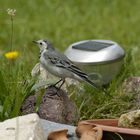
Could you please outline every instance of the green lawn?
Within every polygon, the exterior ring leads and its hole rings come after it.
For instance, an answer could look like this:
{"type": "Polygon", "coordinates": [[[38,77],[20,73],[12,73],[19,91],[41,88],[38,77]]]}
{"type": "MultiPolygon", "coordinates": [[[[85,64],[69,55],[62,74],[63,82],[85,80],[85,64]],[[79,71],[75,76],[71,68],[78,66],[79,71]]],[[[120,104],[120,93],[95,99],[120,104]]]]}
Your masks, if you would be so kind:
{"type": "Polygon", "coordinates": [[[33,67],[38,61],[38,57],[39,49],[31,42],[34,40],[45,38],[51,41],[59,50],[63,51],[72,43],[80,40],[91,39],[109,39],[117,42],[125,49],[127,58],[125,67],[115,82],[112,83],[108,89],[113,97],[107,97],[101,94],[94,93],[96,94],[75,95],[74,98],[81,112],[81,118],[114,118],[119,116],[123,112],[127,111],[130,106],[131,97],[126,98],[126,95],[122,95],[121,88],[121,83],[127,76],[134,75],[138,76],[140,73],[140,57],[139,53],[140,49],[140,10],[139,11],[140,4],[140,0],[85,0],[69,0],[64,1],[48,0],[30,0],[26,1],[16,0],[4,0],[0,2],[0,112],[1,112],[0,119],[3,119],[15,116],[19,114],[19,109],[21,104],[28,95],[32,82],[26,84],[22,84],[26,81],[31,78],[30,73],[33,67]],[[17,10],[14,22],[13,50],[19,51],[20,55],[14,64],[10,64],[3,56],[4,53],[10,50],[10,45],[11,25],[10,18],[6,11],[9,8],[13,8],[17,10]],[[132,58],[130,63],[130,56],[127,55],[131,49],[132,58]],[[89,104],[92,108],[87,112],[89,104]],[[119,98],[115,99],[116,94],[119,98]],[[1,109],[4,106],[4,109],[1,109]]]}

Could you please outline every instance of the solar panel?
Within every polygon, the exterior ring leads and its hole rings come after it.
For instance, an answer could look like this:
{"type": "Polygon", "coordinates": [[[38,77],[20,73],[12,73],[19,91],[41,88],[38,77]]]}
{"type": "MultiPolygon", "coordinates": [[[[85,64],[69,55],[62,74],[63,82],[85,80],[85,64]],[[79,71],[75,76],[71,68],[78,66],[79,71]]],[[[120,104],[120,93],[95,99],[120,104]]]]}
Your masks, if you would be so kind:
{"type": "Polygon", "coordinates": [[[98,51],[102,49],[106,48],[113,45],[112,43],[99,42],[95,41],[88,41],[80,44],[74,45],[73,44],[72,48],[75,49],[89,51],[98,51]]]}

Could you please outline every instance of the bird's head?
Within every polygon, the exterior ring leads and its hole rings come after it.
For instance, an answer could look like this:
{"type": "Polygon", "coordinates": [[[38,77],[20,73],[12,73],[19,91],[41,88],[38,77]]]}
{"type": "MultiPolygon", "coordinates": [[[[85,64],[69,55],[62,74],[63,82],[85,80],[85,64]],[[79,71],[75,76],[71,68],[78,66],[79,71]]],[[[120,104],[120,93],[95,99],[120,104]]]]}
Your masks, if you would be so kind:
{"type": "Polygon", "coordinates": [[[40,50],[42,51],[46,49],[46,50],[51,49],[53,49],[51,44],[48,40],[40,39],[42,40],[34,41],[32,42],[39,46],[40,50]]]}

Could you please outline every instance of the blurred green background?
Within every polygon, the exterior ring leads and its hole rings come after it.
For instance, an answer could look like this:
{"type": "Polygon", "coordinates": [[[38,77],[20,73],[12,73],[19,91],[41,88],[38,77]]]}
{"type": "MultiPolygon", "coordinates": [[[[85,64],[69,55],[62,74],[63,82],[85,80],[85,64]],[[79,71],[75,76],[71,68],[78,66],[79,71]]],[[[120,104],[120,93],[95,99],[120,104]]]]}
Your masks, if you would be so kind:
{"type": "Polygon", "coordinates": [[[109,91],[114,97],[105,96],[101,94],[90,94],[89,88],[86,89],[88,93],[81,95],[76,95],[73,98],[78,106],[81,113],[81,118],[113,118],[118,117],[121,113],[125,112],[130,108],[132,99],[122,93],[122,90],[117,87],[122,84],[120,83],[128,76],[140,74],[140,54],[139,56],[140,48],[140,25],[139,27],[140,19],[140,0],[67,0],[63,1],[51,0],[30,0],[26,1],[20,0],[1,0],[0,5],[0,70],[1,74],[0,81],[0,102],[0,119],[3,119],[15,116],[20,114],[20,107],[29,93],[28,85],[24,84],[27,79],[30,79],[30,73],[33,67],[38,61],[39,48],[32,43],[32,40],[47,39],[51,41],[55,47],[62,51],[63,51],[71,44],[80,40],[95,39],[103,39],[112,40],[120,44],[125,50],[128,58],[125,64],[125,69],[119,74],[120,78],[118,78],[110,84],[109,91]],[[20,55],[13,66],[9,65],[7,61],[3,56],[4,53],[10,50],[11,24],[10,17],[6,11],[9,7],[17,10],[14,20],[13,50],[19,51],[20,55]],[[131,57],[127,54],[131,51],[131,57]]]}
{"type": "MultiPolygon", "coordinates": [[[[63,51],[65,49],[72,43],[80,40],[91,39],[107,39],[112,40],[117,42],[125,49],[132,48],[135,53],[134,57],[136,62],[137,68],[139,64],[139,60],[140,34],[140,25],[139,27],[140,19],[140,1],[138,0],[101,0],[88,0],[84,1],[78,0],[67,0],[63,1],[49,0],[35,0],[37,1],[29,0],[30,1],[14,0],[11,1],[7,0],[2,0],[0,3],[0,49],[8,50],[10,34],[10,18],[7,14],[6,9],[13,8],[17,10],[16,16],[14,19],[14,36],[13,43],[15,49],[26,53],[20,55],[34,63],[37,60],[38,48],[32,44],[32,40],[40,39],[41,38],[45,38],[53,42],[54,46],[58,48],[63,51]]],[[[139,71],[135,72],[139,74],[139,71]]]]}

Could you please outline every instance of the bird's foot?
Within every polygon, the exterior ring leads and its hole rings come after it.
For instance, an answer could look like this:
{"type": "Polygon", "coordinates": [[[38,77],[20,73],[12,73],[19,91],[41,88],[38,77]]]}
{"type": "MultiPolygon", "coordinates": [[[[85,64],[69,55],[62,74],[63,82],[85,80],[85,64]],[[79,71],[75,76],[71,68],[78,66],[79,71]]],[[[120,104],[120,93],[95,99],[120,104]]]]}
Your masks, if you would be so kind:
{"type": "Polygon", "coordinates": [[[47,88],[50,88],[52,92],[49,93],[49,96],[53,96],[58,95],[56,96],[60,97],[59,91],[59,87],[58,89],[55,85],[51,85],[47,88]]]}
{"type": "Polygon", "coordinates": [[[60,79],[59,81],[54,84],[48,86],[48,88],[51,88],[52,90],[52,92],[48,95],[53,96],[58,95],[56,96],[60,97],[60,90],[65,81],[66,80],[60,79]],[[62,80],[62,82],[59,86],[58,88],[56,85],[61,82],[62,80]]]}

